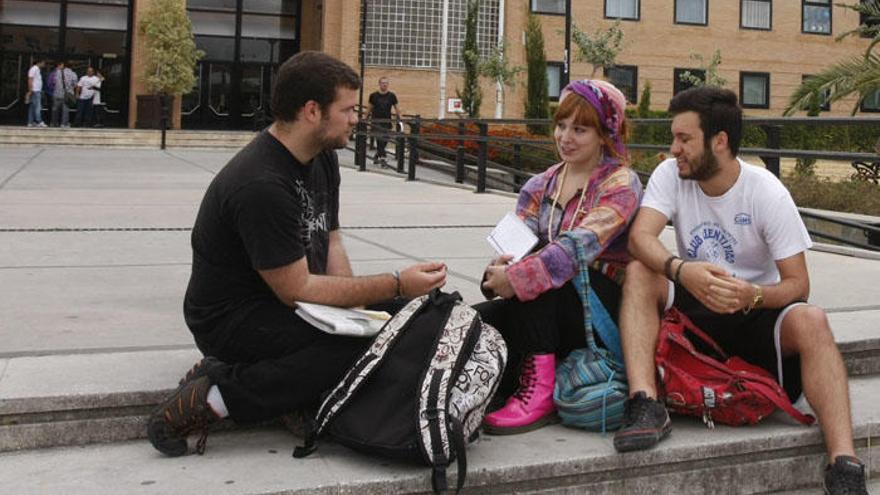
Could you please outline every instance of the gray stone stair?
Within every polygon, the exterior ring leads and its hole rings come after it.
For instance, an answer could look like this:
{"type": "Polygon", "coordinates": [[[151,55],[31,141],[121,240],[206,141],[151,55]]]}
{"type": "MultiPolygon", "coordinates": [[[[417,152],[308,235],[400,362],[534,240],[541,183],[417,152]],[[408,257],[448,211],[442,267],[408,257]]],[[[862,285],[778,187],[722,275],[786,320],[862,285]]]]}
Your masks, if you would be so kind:
{"type": "MultiPolygon", "coordinates": [[[[821,482],[824,448],[819,428],[792,424],[778,413],[754,427],[738,428],[719,426],[711,431],[694,418],[673,417],[674,428],[671,437],[653,450],[620,455],[613,451],[612,436],[575,430],[556,425],[521,435],[483,438],[468,449],[468,475],[465,493],[603,494],[662,493],[690,494],[717,493],[763,493],[784,490],[815,494],[821,482]]],[[[427,468],[361,455],[327,441],[320,443],[318,451],[306,459],[293,459],[290,452],[301,440],[281,429],[267,427],[212,434],[205,455],[165,459],[143,440],[111,444],[0,453],[0,484],[6,493],[134,493],[371,494],[431,492],[427,468]]],[[[855,437],[859,456],[876,472],[880,467],[880,408],[880,376],[866,376],[851,380],[855,437]]],[[[455,479],[455,468],[451,468],[451,481],[455,479]]]]}
{"type": "MultiPolygon", "coordinates": [[[[0,128],[0,145],[39,146],[51,145],[81,147],[142,148],[159,148],[161,141],[161,132],[157,130],[105,128],[38,128],[4,126],[0,128]]],[[[254,132],[242,131],[215,131],[169,130],[166,135],[166,148],[240,148],[249,142],[254,136],[254,132]]]]}
{"type": "MultiPolygon", "coordinates": [[[[195,348],[184,348],[176,350],[161,350],[19,357],[0,360],[0,452],[61,446],[112,442],[144,438],[146,418],[150,410],[173,389],[179,379],[200,356],[195,348]]],[[[829,317],[851,377],[876,375],[880,369],[880,310],[832,313],[829,317]]]]}

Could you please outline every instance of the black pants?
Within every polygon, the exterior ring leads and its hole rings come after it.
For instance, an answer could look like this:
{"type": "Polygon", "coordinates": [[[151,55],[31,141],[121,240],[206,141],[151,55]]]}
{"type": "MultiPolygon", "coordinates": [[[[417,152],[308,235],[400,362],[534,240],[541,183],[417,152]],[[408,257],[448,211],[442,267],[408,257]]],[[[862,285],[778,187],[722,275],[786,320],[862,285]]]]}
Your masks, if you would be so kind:
{"type": "Polygon", "coordinates": [[[93,121],[93,101],[91,97],[86,99],[77,99],[77,113],[75,119],[74,126],[90,126],[93,121]]]}
{"type": "MultiPolygon", "coordinates": [[[[354,362],[366,349],[371,342],[369,338],[330,335],[314,328],[296,315],[293,309],[277,302],[263,304],[239,325],[222,336],[201,336],[195,340],[199,348],[206,356],[213,356],[228,364],[213,370],[209,378],[219,389],[231,418],[237,422],[253,422],[271,419],[298,409],[317,407],[325,392],[336,385],[354,362]]],[[[403,304],[393,304],[375,308],[391,312],[400,308],[403,304]]]]}
{"type": "Polygon", "coordinates": [[[373,124],[376,133],[381,133],[376,136],[376,151],[375,158],[377,159],[386,157],[386,150],[385,150],[388,140],[386,135],[391,129],[391,122],[377,122],[373,124]]]}
{"type": "MultiPolygon", "coordinates": [[[[572,281],[559,288],[548,291],[531,301],[523,302],[515,298],[491,300],[474,306],[484,321],[497,329],[503,337],[508,347],[508,363],[498,394],[503,397],[512,393],[518,379],[520,363],[527,354],[555,353],[558,358],[564,358],[570,351],[586,346],[586,337],[582,304],[572,281]]],[[[590,284],[614,321],[618,321],[621,293],[621,289],[616,283],[599,272],[590,269],[590,284]]],[[[594,330],[595,341],[602,343],[594,330]]]]}

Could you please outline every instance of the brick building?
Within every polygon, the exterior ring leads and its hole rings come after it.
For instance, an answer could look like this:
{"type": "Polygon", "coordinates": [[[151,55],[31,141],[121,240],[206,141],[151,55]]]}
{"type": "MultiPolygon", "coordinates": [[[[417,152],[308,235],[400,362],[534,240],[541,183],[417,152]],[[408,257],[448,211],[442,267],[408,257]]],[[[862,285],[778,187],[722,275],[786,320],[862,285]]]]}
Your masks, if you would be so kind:
{"type": "MultiPolygon", "coordinates": [[[[851,37],[837,43],[834,37],[859,25],[859,15],[825,0],[572,0],[572,22],[588,33],[608,26],[620,17],[626,45],[618,60],[618,67],[603,75],[621,86],[635,104],[647,81],[651,82],[653,108],[661,109],[682,85],[677,74],[698,67],[691,55],[696,53],[708,59],[717,48],[724,59],[718,74],[740,95],[749,115],[779,115],[793,90],[803,78],[836,61],[861,54],[869,41],[851,37]]],[[[199,83],[176,108],[176,121],[185,128],[249,128],[268,111],[268,98],[274,74],[281,61],[303,49],[323,50],[357,67],[362,0],[179,0],[186,3],[198,47],[207,53],[197,68],[199,83]]],[[[0,8],[0,124],[23,123],[27,69],[36,57],[68,60],[80,74],[88,64],[102,69],[107,78],[103,92],[106,123],[121,127],[135,125],[136,95],[145,93],[138,76],[144,49],[135,25],[151,0],[2,0],[0,8]]],[[[442,21],[443,0],[367,0],[365,76],[366,94],[375,89],[378,76],[388,76],[405,113],[436,117],[446,101],[441,99],[442,21]]],[[[544,31],[551,95],[557,95],[563,71],[565,0],[482,0],[478,33],[480,49],[485,53],[501,37],[507,40],[511,63],[523,66],[525,58],[524,31],[530,11],[539,17],[544,31]]],[[[461,86],[461,58],[466,0],[448,0],[445,95],[452,98],[461,86]]],[[[515,87],[505,90],[504,117],[514,118],[522,116],[525,73],[515,87]]],[[[485,81],[482,117],[492,117],[495,104],[495,86],[485,81]]],[[[571,78],[587,77],[592,69],[585,63],[573,61],[571,78]]],[[[829,114],[846,115],[852,109],[852,101],[832,104],[829,114]]],[[[880,111],[880,98],[870,98],[861,111],[880,111]]]]}

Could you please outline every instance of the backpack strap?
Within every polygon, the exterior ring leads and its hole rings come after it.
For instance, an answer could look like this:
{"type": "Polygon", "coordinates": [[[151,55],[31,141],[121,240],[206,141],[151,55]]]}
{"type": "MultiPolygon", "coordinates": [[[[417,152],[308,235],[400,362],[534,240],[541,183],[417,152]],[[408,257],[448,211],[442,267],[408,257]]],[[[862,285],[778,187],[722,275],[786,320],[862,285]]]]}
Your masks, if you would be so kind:
{"type": "Polygon", "coordinates": [[[623,363],[623,355],[619,329],[602,303],[590,286],[589,275],[589,265],[584,248],[581,243],[576,243],[576,248],[579,268],[572,280],[583,306],[587,345],[596,353],[602,354],[603,352],[596,343],[591,329],[595,328],[611,356],[617,364],[623,363]]]}
{"type": "Polygon", "coordinates": [[[773,386],[769,386],[765,381],[766,379],[757,375],[749,376],[750,380],[744,382],[745,386],[761,394],[800,423],[809,426],[815,422],[815,418],[811,415],[802,413],[793,406],[788,397],[782,395],[778,384],[773,381],[773,386]]]}
{"type": "Polygon", "coordinates": [[[293,456],[299,458],[305,457],[316,450],[315,444],[317,439],[335,416],[378,366],[387,351],[393,347],[408,324],[429,302],[429,296],[423,296],[411,301],[390,320],[384,326],[376,336],[368,349],[349,370],[343,378],[329,394],[324,401],[316,414],[313,428],[308,432],[304,445],[295,449],[293,456]]]}
{"type": "Polygon", "coordinates": [[[467,357],[468,349],[474,345],[483,325],[476,311],[464,304],[460,304],[461,297],[455,292],[456,299],[437,301],[441,304],[452,304],[449,315],[435,344],[431,360],[419,387],[419,404],[418,425],[420,445],[426,460],[433,466],[432,486],[437,493],[447,490],[446,467],[454,456],[458,459],[458,491],[462,487],[466,479],[466,461],[464,433],[460,420],[449,413],[449,402],[451,388],[467,357]]]}
{"type": "MultiPolygon", "coordinates": [[[[663,320],[673,323],[680,323],[683,331],[686,330],[690,332],[704,343],[710,346],[716,352],[726,360],[728,357],[727,353],[707,334],[698,327],[683,313],[673,306],[665,313],[663,320]]],[[[691,350],[695,351],[691,343],[691,350]]]]}

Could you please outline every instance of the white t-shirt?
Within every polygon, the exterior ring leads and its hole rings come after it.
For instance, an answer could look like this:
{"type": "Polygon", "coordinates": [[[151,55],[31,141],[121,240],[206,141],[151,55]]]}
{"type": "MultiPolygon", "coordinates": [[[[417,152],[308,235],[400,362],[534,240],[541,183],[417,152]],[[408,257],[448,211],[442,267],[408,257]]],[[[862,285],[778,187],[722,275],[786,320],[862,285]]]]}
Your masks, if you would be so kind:
{"type": "Polygon", "coordinates": [[[81,88],[79,98],[84,100],[93,99],[95,91],[93,88],[100,87],[100,80],[97,76],[93,76],[83,75],[80,79],[77,85],[81,88]]]}
{"type": "Polygon", "coordinates": [[[43,84],[41,71],[39,66],[33,65],[28,72],[28,78],[32,79],[31,91],[36,92],[42,91],[43,84]]]}
{"type": "Polygon", "coordinates": [[[697,181],[679,178],[676,160],[672,158],[661,163],[651,175],[642,205],[657,210],[674,223],[679,254],[685,260],[707,261],[722,267],[736,277],[757,284],[776,284],[780,278],[775,262],[803,252],[813,245],[788,190],[767,170],[739,160],[741,172],[735,184],[721,196],[711,197],[703,192],[697,181]]]}

